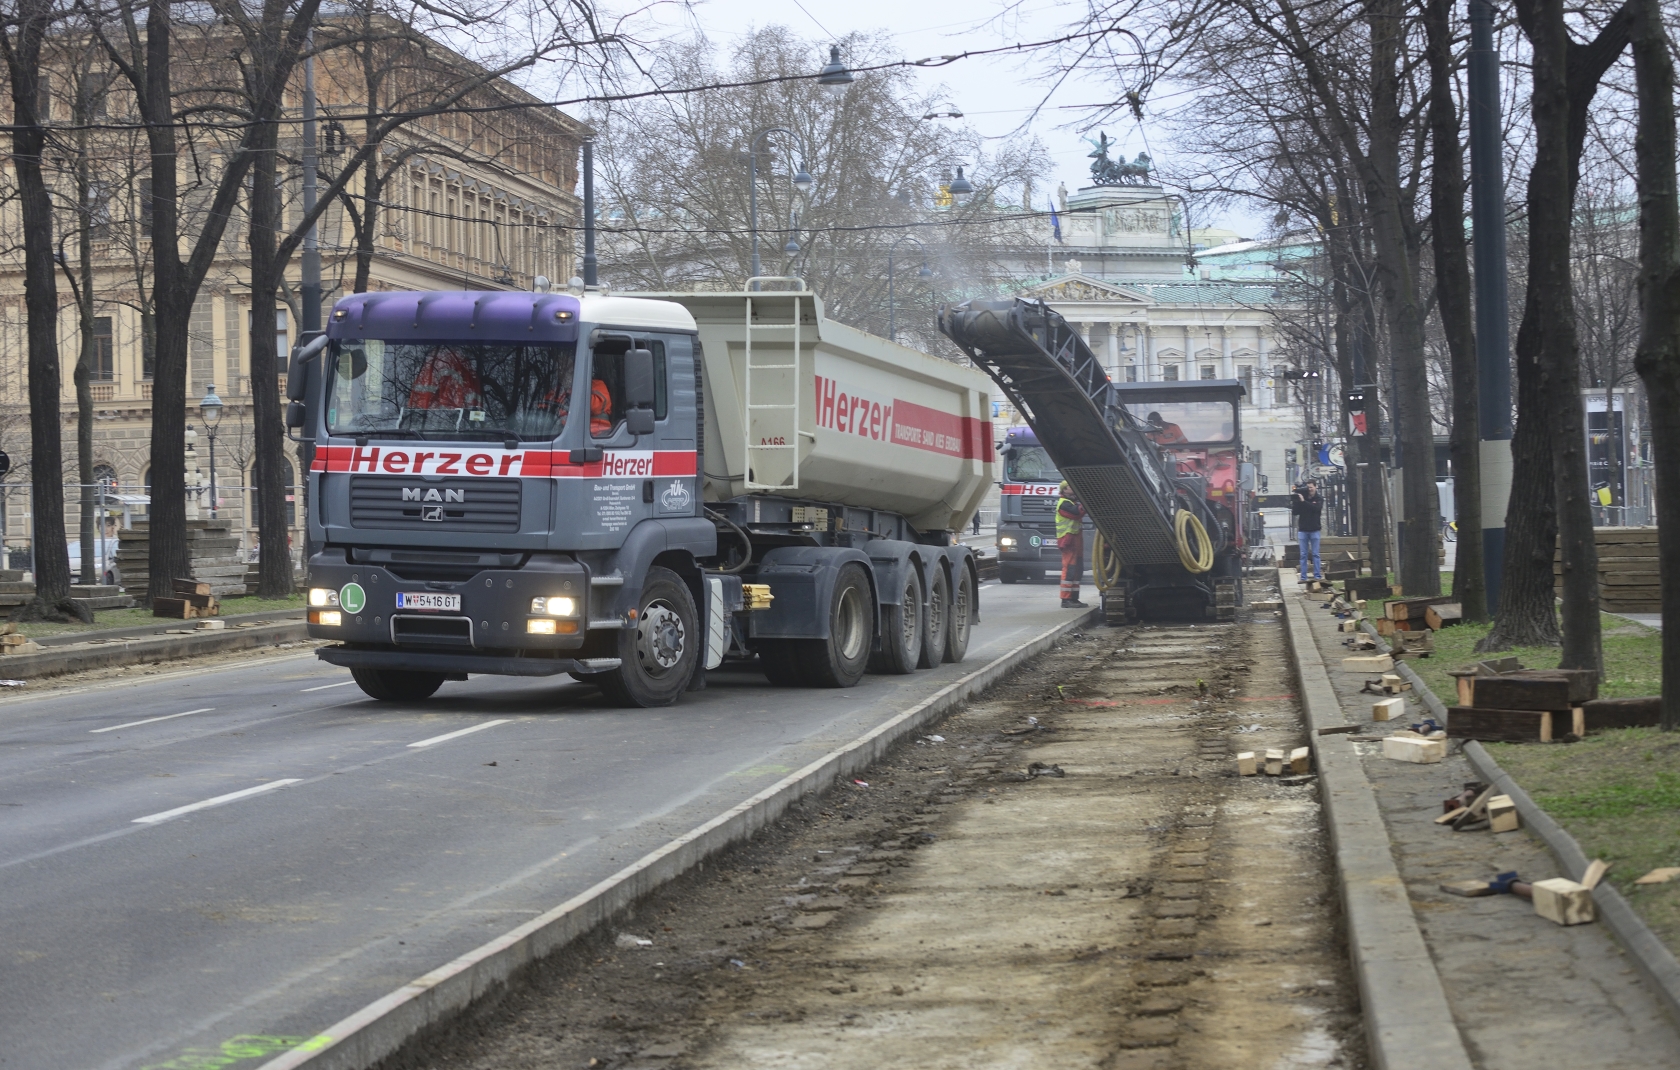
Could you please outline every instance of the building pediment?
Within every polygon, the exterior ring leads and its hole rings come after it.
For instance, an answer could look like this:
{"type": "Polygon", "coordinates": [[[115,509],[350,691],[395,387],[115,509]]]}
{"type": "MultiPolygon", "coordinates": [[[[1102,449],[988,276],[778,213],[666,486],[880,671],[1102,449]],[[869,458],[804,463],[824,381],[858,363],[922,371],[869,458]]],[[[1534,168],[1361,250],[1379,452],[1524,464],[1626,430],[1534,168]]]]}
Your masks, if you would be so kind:
{"type": "Polygon", "coordinates": [[[1075,273],[1055,278],[1026,289],[1022,296],[1041,299],[1050,302],[1085,302],[1147,306],[1150,302],[1148,297],[1136,291],[1075,273]]]}

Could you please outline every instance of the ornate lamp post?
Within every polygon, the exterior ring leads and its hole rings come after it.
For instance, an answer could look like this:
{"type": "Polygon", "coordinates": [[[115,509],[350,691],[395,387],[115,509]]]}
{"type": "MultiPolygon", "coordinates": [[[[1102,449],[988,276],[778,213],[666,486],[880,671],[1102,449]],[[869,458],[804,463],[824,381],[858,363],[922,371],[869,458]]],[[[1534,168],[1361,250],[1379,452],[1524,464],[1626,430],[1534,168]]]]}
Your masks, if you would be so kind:
{"type": "MultiPolygon", "coordinates": [[[[749,187],[752,275],[755,279],[762,275],[762,267],[759,253],[758,230],[756,164],[761,144],[765,138],[774,133],[786,134],[798,144],[802,155],[809,159],[802,140],[797,133],[787,127],[767,127],[756,132],[749,143],[749,187]]],[[[792,185],[801,194],[807,193],[814,187],[814,181],[803,165],[793,174],[792,185]]],[[[783,251],[791,256],[799,251],[799,244],[791,235],[783,251]]],[[[848,83],[852,77],[846,71],[848,83]]],[[[792,168],[792,160],[790,155],[790,171],[792,168]]],[[[756,289],[758,284],[754,282],[752,287],[756,289]]]]}
{"type": "Polygon", "coordinates": [[[218,503],[216,481],[215,443],[217,426],[222,415],[223,402],[215,392],[213,383],[207,385],[207,392],[199,404],[202,418],[207,432],[209,445],[209,478],[210,514],[212,519],[216,519],[218,503]]]}
{"type": "Polygon", "coordinates": [[[934,277],[927,265],[925,257],[926,245],[915,237],[907,235],[896,240],[889,248],[888,261],[889,309],[889,340],[896,341],[896,316],[894,282],[894,258],[897,247],[905,241],[913,242],[923,251],[923,260],[917,277],[925,279],[934,277]]]}
{"type": "Polygon", "coordinates": [[[830,60],[820,71],[817,81],[836,100],[842,97],[856,78],[841,60],[838,45],[831,45],[830,60]]]}

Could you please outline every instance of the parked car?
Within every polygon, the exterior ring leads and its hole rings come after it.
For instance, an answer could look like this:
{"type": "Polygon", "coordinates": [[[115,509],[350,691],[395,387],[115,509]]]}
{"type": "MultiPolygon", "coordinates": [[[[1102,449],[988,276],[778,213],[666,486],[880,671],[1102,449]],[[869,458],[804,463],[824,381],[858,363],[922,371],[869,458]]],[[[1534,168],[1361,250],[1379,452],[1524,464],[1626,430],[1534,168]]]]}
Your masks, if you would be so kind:
{"type": "MultiPolygon", "coordinates": [[[[116,561],[119,540],[113,536],[100,540],[101,545],[96,552],[100,554],[100,577],[92,582],[113,585],[120,583],[120,575],[117,570],[116,561]]],[[[69,562],[73,583],[82,584],[90,582],[81,578],[82,557],[80,540],[73,540],[68,543],[69,562]]]]}

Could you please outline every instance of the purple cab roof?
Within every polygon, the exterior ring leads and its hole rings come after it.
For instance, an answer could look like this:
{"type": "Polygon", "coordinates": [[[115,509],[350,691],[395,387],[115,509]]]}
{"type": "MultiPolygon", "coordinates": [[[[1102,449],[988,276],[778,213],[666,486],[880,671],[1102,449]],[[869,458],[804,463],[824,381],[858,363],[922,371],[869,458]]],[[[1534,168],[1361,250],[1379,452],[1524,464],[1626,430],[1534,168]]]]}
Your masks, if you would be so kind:
{"type": "Polygon", "coordinates": [[[573,295],[507,291],[443,291],[439,292],[381,292],[350,295],[338,301],[328,318],[327,333],[332,340],[374,338],[397,342],[454,341],[543,344],[576,342],[581,303],[573,295]]]}
{"type": "Polygon", "coordinates": [[[1039,445],[1036,433],[1031,427],[1019,426],[1010,428],[1005,437],[1005,443],[1011,445],[1034,446],[1039,445]]]}

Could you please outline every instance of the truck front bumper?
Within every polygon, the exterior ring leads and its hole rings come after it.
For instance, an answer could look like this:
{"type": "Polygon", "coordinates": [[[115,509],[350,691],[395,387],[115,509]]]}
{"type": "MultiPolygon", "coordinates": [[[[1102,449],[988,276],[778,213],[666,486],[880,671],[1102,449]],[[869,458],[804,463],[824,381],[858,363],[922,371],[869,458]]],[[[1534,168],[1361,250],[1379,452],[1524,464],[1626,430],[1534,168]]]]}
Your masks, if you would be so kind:
{"type": "Polygon", "coordinates": [[[383,565],[347,562],[342,551],[327,550],[311,559],[308,571],[309,588],[332,597],[328,606],[309,606],[307,632],[311,638],[339,641],[360,648],[455,656],[478,656],[518,660],[535,655],[553,656],[583,647],[587,630],[590,584],[587,570],[575,560],[557,555],[531,558],[522,568],[490,568],[455,582],[405,579],[383,565]],[[415,610],[397,607],[397,595],[428,594],[459,598],[459,609],[415,610]],[[533,599],[572,598],[574,612],[563,616],[534,611],[533,599]],[[530,621],[553,620],[554,634],[532,632],[530,621]]]}
{"type": "Polygon", "coordinates": [[[1042,562],[1052,562],[1059,566],[1060,552],[1053,537],[1046,536],[1036,529],[1002,524],[998,530],[998,555],[1000,564],[1028,566],[1042,562]]]}
{"type": "Polygon", "coordinates": [[[440,672],[464,678],[468,674],[516,676],[551,676],[569,672],[590,673],[609,671],[622,664],[618,658],[579,659],[556,657],[522,657],[509,655],[421,652],[384,647],[372,648],[342,645],[320,648],[316,651],[318,659],[341,667],[411,672],[440,672]]]}

